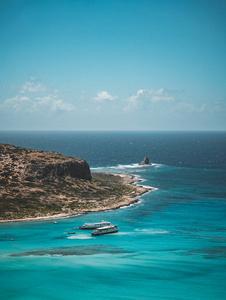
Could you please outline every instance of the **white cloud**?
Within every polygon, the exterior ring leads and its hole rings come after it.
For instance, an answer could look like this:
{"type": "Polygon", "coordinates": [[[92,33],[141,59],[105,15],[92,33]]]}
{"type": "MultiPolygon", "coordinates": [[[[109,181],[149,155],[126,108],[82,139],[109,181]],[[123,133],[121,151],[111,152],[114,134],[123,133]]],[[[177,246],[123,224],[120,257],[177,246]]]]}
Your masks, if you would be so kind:
{"type": "Polygon", "coordinates": [[[31,80],[26,82],[21,88],[20,93],[33,92],[37,92],[46,91],[46,87],[41,84],[42,83],[37,83],[33,81],[35,80],[32,76],[31,80]]]}
{"type": "Polygon", "coordinates": [[[68,103],[61,99],[59,99],[57,95],[54,95],[50,94],[50,95],[42,97],[37,98],[32,98],[24,96],[18,95],[15,97],[6,100],[0,105],[0,109],[7,109],[13,110],[17,112],[43,112],[50,111],[55,112],[60,111],[69,112],[75,110],[75,108],[72,104],[68,103]]]}
{"type": "Polygon", "coordinates": [[[69,112],[75,110],[75,107],[71,104],[67,102],[58,95],[59,91],[57,89],[53,89],[46,87],[40,83],[36,81],[35,77],[31,77],[29,81],[28,81],[21,87],[20,92],[17,96],[11,98],[4,101],[0,106],[0,110],[7,110],[19,112],[49,112],[47,111],[56,112],[69,112]],[[48,95],[43,95],[43,92],[48,90],[48,95]],[[36,93],[30,93],[34,91],[36,93]]]}
{"type": "Polygon", "coordinates": [[[138,101],[139,96],[139,92],[141,91],[138,91],[136,95],[133,95],[126,99],[125,101],[127,102],[127,106],[124,109],[124,111],[129,111],[129,110],[137,108],[140,103],[139,99],[138,101]]]}
{"type": "Polygon", "coordinates": [[[170,101],[174,99],[174,98],[167,93],[163,88],[161,88],[157,90],[151,89],[146,89],[140,90],[137,92],[137,96],[140,98],[144,98],[151,101],[151,102],[166,101],[170,101]]]}
{"type": "Polygon", "coordinates": [[[56,89],[53,89],[53,93],[59,93],[60,91],[56,89]]]}
{"type": "Polygon", "coordinates": [[[213,102],[210,106],[210,111],[212,112],[221,113],[225,113],[226,111],[226,99],[222,98],[219,99],[213,102]]]}
{"type": "Polygon", "coordinates": [[[182,102],[177,104],[176,109],[178,109],[189,112],[204,112],[206,110],[207,106],[207,104],[205,103],[200,106],[200,107],[194,104],[195,103],[190,103],[182,102]]]}
{"type": "Polygon", "coordinates": [[[92,99],[96,101],[103,102],[107,100],[112,101],[113,101],[118,98],[116,97],[118,96],[114,96],[110,95],[107,91],[100,91],[96,94],[98,95],[92,99]]]}
{"type": "Polygon", "coordinates": [[[65,111],[70,112],[68,111],[73,111],[75,108],[72,104],[68,103],[61,99],[60,98],[59,100],[57,95],[48,95],[48,96],[36,98],[35,99],[33,102],[34,106],[39,108],[44,107],[48,107],[50,110],[55,111],[65,111]]]}
{"type": "Polygon", "coordinates": [[[162,88],[157,90],[151,89],[144,89],[138,90],[138,92],[134,95],[131,96],[125,100],[127,102],[127,106],[123,109],[126,111],[133,109],[138,108],[138,106],[143,104],[143,101],[155,103],[162,101],[171,101],[175,99],[167,93],[163,88],[162,88]]]}
{"type": "Polygon", "coordinates": [[[29,109],[30,103],[29,104],[30,100],[29,97],[25,96],[18,95],[16,96],[6,100],[0,105],[0,109],[13,109],[11,110],[17,111],[21,110],[22,107],[27,110],[29,109]]]}

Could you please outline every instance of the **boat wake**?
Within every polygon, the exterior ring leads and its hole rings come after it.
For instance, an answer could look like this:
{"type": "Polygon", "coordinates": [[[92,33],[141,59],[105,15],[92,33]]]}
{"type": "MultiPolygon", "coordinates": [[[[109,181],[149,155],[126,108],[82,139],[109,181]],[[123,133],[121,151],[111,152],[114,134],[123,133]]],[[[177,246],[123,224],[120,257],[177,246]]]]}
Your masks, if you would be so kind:
{"type": "Polygon", "coordinates": [[[72,239],[81,240],[92,239],[93,237],[87,234],[77,234],[79,235],[75,235],[67,237],[67,239],[72,239]]]}
{"type": "Polygon", "coordinates": [[[168,234],[169,232],[169,231],[158,229],[135,229],[136,233],[147,234],[153,235],[160,234],[168,234]]]}
{"type": "Polygon", "coordinates": [[[135,231],[129,232],[119,232],[115,234],[118,235],[133,235],[137,234],[154,235],[158,235],[169,234],[169,231],[158,229],[135,229],[135,231]]]}

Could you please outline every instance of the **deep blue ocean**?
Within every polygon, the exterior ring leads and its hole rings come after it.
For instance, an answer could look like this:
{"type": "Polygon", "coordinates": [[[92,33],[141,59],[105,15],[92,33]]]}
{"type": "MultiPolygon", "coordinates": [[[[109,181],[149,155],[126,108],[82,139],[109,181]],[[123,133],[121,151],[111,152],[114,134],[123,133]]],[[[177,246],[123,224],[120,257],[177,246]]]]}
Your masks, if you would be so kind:
{"type": "Polygon", "coordinates": [[[56,225],[53,220],[43,221],[0,224],[0,299],[32,300],[45,299],[50,300],[61,299],[168,299],[205,300],[226,299],[226,132],[37,132],[0,132],[0,142],[40,150],[57,151],[63,154],[85,159],[89,163],[92,172],[104,172],[132,174],[142,181],[138,184],[154,187],[153,191],[142,196],[137,204],[112,211],[82,215],[70,218],[58,219],[56,225]],[[103,220],[110,221],[119,227],[119,233],[104,236],[92,237],[90,231],[76,230],[76,235],[67,235],[70,231],[86,222],[94,222],[103,220]],[[154,165],[148,166],[138,166],[146,155],[154,165]]]}

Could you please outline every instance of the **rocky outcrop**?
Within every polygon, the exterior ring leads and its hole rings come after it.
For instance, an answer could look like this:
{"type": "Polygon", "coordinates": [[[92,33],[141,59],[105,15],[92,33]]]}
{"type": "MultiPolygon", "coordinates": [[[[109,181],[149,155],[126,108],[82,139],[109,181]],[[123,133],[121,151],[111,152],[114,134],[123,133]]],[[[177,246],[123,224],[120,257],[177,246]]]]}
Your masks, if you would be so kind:
{"type": "Polygon", "coordinates": [[[71,161],[53,163],[45,165],[33,164],[31,164],[27,165],[22,176],[22,179],[27,180],[31,180],[54,179],[59,178],[57,177],[64,178],[68,177],[75,178],[83,179],[87,180],[91,180],[91,175],[90,171],[89,166],[86,161],[79,159],[81,160],[75,159],[71,159],[71,161]]]}
{"type": "Polygon", "coordinates": [[[84,160],[63,155],[59,153],[34,150],[2,144],[0,144],[0,221],[30,220],[54,217],[62,217],[84,213],[92,211],[102,211],[108,209],[115,209],[138,201],[135,197],[149,191],[145,187],[131,185],[135,180],[129,176],[122,175],[94,173],[91,180],[91,176],[89,166],[84,160]]]}
{"type": "Polygon", "coordinates": [[[150,165],[149,158],[147,157],[143,158],[145,159],[139,164],[142,165],[150,165]]]}
{"type": "Polygon", "coordinates": [[[25,180],[29,181],[47,179],[67,178],[67,177],[83,179],[87,180],[91,180],[91,174],[90,169],[88,164],[85,160],[77,158],[66,156],[56,152],[52,152],[33,150],[20,147],[16,147],[11,145],[0,144],[0,163],[2,171],[2,175],[8,179],[12,179],[25,180]]]}

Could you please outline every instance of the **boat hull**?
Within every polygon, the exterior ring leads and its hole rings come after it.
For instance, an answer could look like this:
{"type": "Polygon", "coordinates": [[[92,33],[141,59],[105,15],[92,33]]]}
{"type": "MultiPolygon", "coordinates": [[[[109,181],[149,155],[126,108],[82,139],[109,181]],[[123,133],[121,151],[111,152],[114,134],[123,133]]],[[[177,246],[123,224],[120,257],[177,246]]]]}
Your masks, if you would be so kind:
{"type": "Polygon", "coordinates": [[[90,230],[98,228],[99,227],[81,227],[83,226],[79,227],[79,229],[86,230],[90,230]]]}
{"type": "Polygon", "coordinates": [[[94,233],[93,231],[92,235],[94,236],[97,236],[101,235],[110,234],[118,232],[118,228],[113,231],[108,232],[104,232],[94,233]]]}
{"type": "Polygon", "coordinates": [[[102,222],[102,223],[86,224],[83,225],[79,227],[79,229],[86,230],[90,230],[99,228],[107,226],[109,226],[112,224],[109,222],[102,222]]]}

